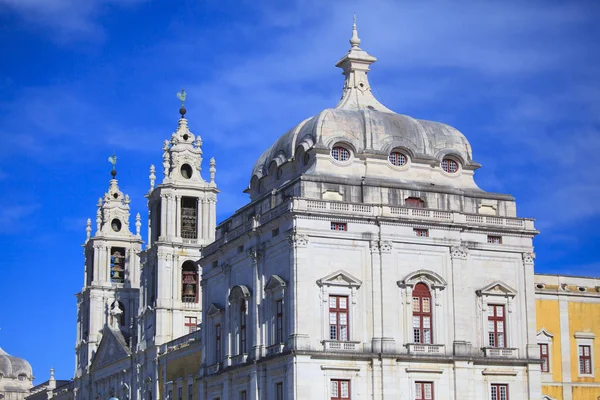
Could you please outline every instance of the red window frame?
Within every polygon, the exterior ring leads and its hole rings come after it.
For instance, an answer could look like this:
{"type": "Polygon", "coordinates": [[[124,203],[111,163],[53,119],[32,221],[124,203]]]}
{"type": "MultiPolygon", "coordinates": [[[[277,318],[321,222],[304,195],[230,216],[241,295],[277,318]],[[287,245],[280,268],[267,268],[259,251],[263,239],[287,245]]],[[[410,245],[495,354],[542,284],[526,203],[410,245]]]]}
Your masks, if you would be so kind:
{"type": "Polygon", "coordinates": [[[445,172],[450,173],[454,173],[458,172],[459,168],[458,162],[454,160],[449,158],[444,158],[441,163],[441,167],[445,172]]]}
{"type": "Polygon", "coordinates": [[[587,374],[592,375],[591,349],[591,345],[578,345],[579,365],[579,374],[587,374]]]}
{"type": "Polygon", "coordinates": [[[333,378],[330,382],[331,400],[346,400],[351,398],[351,387],[350,380],[333,380],[333,378]],[[347,393],[342,392],[345,385],[347,389],[347,393]]]}
{"type": "Polygon", "coordinates": [[[350,151],[344,147],[340,146],[336,146],[332,148],[331,155],[334,160],[344,162],[349,160],[351,155],[350,156],[350,151]]]}
{"type": "Polygon", "coordinates": [[[221,346],[222,348],[221,341],[221,325],[216,323],[215,328],[215,353],[216,363],[221,362],[222,357],[221,356],[221,346]]]}
{"type": "Polygon", "coordinates": [[[395,166],[402,166],[406,165],[407,161],[407,157],[402,153],[397,151],[393,151],[388,157],[388,159],[391,164],[395,166]]]}
{"type": "Polygon", "coordinates": [[[508,384],[491,384],[491,394],[490,399],[493,400],[509,400],[508,384]]]}
{"type": "Polygon", "coordinates": [[[347,223],[335,222],[331,222],[331,230],[342,231],[347,231],[347,223]]]}
{"type": "Polygon", "coordinates": [[[423,208],[425,207],[425,203],[422,199],[415,197],[409,197],[405,199],[404,204],[405,206],[415,208],[423,208]]]}
{"type": "Polygon", "coordinates": [[[413,321],[413,339],[414,343],[428,344],[432,344],[433,329],[432,310],[431,304],[432,302],[431,294],[428,287],[423,283],[419,283],[413,288],[412,295],[413,321]]]}
{"type": "Polygon", "coordinates": [[[275,344],[283,343],[283,302],[281,299],[276,301],[276,314],[275,335],[275,344]]]}
{"type": "Polygon", "coordinates": [[[243,299],[240,305],[240,325],[239,348],[239,354],[243,354],[246,353],[246,316],[246,303],[243,299]]]}
{"type": "Polygon", "coordinates": [[[414,229],[413,229],[415,236],[420,237],[427,237],[429,236],[429,232],[428,229],[420,229],[416,228],[414,229]]]}
{"type": "Polygon", "coordinates": [[[434,389],[433,382],[415,381],[415,400],[434,400],[434,389]]]}
{"type": "Polygon", "coordinates": [[[278,382],[277,384],[276,382],[276,400],[283,400],[283,384],[282,382],[278,382]]]}
{"type": "Polygon", "coordinates": [[[349,329],[349,300],[348,296],[329,296],[329,340],[347,341],[350,340],[349,329]]]}
{"type": "Polygon", "coordinates": [[[549,348],[548,344],[542,343],[544,344],[539,344],[540,354],[540,358],[542,362],[541,367],[541,371],[544,372],[549,372],[549,348]]]}
{"type": "Polygon", "coordinates": [[[506,348],[506,334],[505,307],[504,305],[488,304],[488,336],[489,346],[496,348],[506,348]],[[490,308],[492,312],[490,315],[490,308]]]}
{"type": "Polygon", "coordinates": [[[183,318],[185,319],[184,325],[188,334],[196,331],[198,327],[197,326],[197,317],[191,317],[187,316],[183,318]]]}
{"type": "Polygon", "coordinates": [[[501,236],[493,235],[488,235],[487,238],[487,243],[494,244],[501,244],[502,242],[502,238],[501,236]]]}

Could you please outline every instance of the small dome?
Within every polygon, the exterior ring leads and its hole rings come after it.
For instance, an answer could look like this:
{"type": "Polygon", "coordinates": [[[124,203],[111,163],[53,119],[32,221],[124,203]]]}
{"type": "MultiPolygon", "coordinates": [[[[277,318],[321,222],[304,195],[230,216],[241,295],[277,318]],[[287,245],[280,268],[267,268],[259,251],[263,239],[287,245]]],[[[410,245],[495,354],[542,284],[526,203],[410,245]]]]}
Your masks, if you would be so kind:
{"type": "Polygon", "coordinates": [[[19,376],[25,376],[29,380],[33,379],[32,367],[26,360],[16,357],[10,355],[0,348],[0,374],[2,374],[4,378],[18,379],[19,376]]]}

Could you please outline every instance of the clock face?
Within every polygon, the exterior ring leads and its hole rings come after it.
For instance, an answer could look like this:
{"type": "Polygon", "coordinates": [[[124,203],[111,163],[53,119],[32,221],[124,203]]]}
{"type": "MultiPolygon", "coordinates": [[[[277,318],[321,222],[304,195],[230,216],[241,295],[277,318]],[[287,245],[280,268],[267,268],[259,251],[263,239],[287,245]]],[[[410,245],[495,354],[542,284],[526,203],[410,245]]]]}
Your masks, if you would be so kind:
{"type": "Polygon", "coordinates": [[[115,232],[119,232],[120,231],[122,226],[121,221],[117,219],[113,219],[111,222],[111,226],[112,228],[115,232]]]}
{"type": "Polygon", "coordinates": [[[188,179],[190,179],[192,176],[193,172],[192,167],[188,164],[183,164],[180,171],[183,178],[188,179]]]}

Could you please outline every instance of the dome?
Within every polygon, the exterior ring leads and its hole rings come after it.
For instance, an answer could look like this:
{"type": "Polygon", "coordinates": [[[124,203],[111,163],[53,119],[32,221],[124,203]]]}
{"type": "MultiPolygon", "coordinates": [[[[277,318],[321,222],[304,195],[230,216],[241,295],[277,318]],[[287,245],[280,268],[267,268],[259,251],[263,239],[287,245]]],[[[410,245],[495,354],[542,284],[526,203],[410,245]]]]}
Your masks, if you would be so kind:
{"type": "Polygon", "coordinates": [[[26,360],[16,357],[12,356],[8,354],[0,347],[0,374],[5,378],[19,379],[19,376],[24,376],[29,380],[33,379],[32,367],[26,360]]]}
{"type": "Polygon", "coordinates": [[[367,77],[369,67],[377,59],[359,48],[360,41],[354,24],[351,50],[335,65],[344,70],[345,80],[342,97],[336,107],[326,109],[314,116],[303,121],[283,135],[259,157],[252,171],[252,179],[257,180],[273,173],[273,168],[295,158],[297,151],[301,148],[305,151],[312,149],[331,149],[335,143],[346,144],[356,155],[367,154],[387,156],[393,149],[400,149],[409,155],[412,161],[438,166],[445,156],[451,156],[458,160],[465,170],[474,170],[480,166],[472,160],[471,146],[465,136],[458,130],[446,124],[414,118],[394,112],[383,105],[373,96],[367,77]]]}

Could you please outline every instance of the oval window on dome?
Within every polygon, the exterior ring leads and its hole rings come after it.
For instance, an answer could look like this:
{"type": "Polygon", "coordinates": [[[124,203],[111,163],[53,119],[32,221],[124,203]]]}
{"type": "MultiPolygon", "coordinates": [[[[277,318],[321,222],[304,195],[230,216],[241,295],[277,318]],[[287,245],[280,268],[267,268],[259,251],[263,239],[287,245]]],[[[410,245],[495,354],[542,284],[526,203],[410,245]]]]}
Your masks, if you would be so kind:
{"type": "Polygon", "coordinates": [[[391,153],[390,154],[388,158],[388,159],[391,164],[395,166],[402,166],[406,165],[407,161],[407,159],[406,155],[400,152],[396,151],[395,151],[391,153]]]}
{"type": "Polygon", "coordinates": [[[183,164],[181,167],[180,171],[183,178],[188,179],[189,179],[192,177],[193,171],[192,167],[188,164],[183,164]]]}
{"type": "Polygon", "coordinates": [[[331,155],[334,160],[344,162],[349,160],[350,158],[350,151],[344,147],[340,146],[334,146],[331,152],[331,155]]]}
{"type": "Polygon", "coordinates": [[[445,172],[450,173],[454,173],[458,172],[459,168],[459,164],[455,160],[448,158],[444,158],[441,163],[441,167],[445,172]]]}
{"type": "Polygon", "coordinates": [[[122,225],[120,220],[118,219],[114,219],[111,222],[111,226],[112,228],[115,232],[119,232],[121,229],[122,225]]]}

